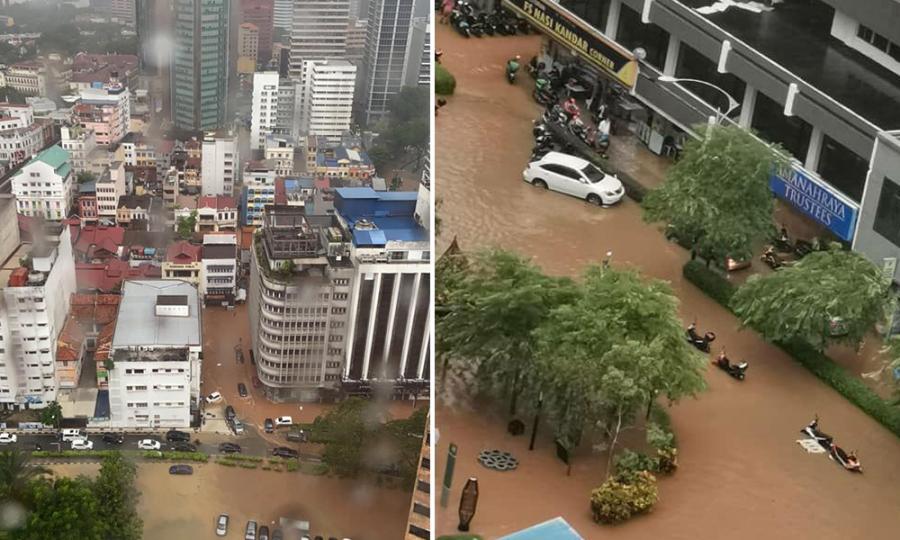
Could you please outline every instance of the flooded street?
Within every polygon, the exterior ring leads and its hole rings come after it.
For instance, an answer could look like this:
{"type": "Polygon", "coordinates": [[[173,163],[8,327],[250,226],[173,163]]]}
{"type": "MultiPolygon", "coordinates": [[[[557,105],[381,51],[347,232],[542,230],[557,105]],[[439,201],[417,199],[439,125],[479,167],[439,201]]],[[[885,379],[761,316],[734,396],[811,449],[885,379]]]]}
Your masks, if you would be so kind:
{"type": "MultiPolygon", "coordinates": [[[[400,537],[404,529],[411,495],[409,491],[383,488],[348,480],[302,474],[232,468],[214,464],[193,464],[194,474],[190,476],[172,476],[168,474],[169,463],[143,463],[138,466],[137,488],[140,493],[138,509],[144,524],[143,540],[158,540],[215,538],[215,519],[221,513],[229,513],[230,520],[227,538],[242,539],[247,520],[256,520],[260,525],[277,526],[280,516],[310,521],[312,535],[381,540],[394,540],[400,537]]],[[[97,462],[51,466],[56,474],[69,476],[84,475],[94,477],[100,468],[97,462]]]]}
{"type": "Polygon", "coordinates": [[[455,442],[460,448],[449,506],[437,509],[437,534],[449,534],[456,530],[459,495],[467,477],[478,476],[481,486],[478,508],[471,530],[490,539],[561,514],[586,538],[730,539],[896,539],[900,525],[900,440],[784,354],[751,331],[739,331],[737,319],[680,277],[688,252],[664,239],[657,226],[643,223],[639,206],[629,199],[605,210],[557,193],[536,190],[521,180],[532,145],[531,122],[541,112],[530,96],[533,81],[524,73],[513,87],[503,78],[506,60],[519,53],[526,62],[541,46],[538,36],[466,39],[437,24],[438,47],[444,51],[443,63],[457,79],[456,93],[436,118],[436,192],[440,198],[441,233],[436,248],[440,254],[456,235],[463,250],[497,245],[530,256],[550,274],[578,275],[587,264],[599,263],[610,250],[613,266],[634,266],[646,275],[669,281],[681,300],[680,313],[686,321],[697,318],[701,330],[714,330],[731,358],[750,362],[746,380],[740,384],[718,370],[708,370],[709,390],[670,409],[679,445],[680,468],[674,476],[660,481],[660,502],[651,514],[615,528],[595,526],[589,512],[589,491],[604,480],[603,456],[584,449],[567,478],[564,465],[555,458],[546,427],[534,453],[527,450],[527,437],[506,436],[503,412],[470,409],[454,399],[437,404],[438,445],[435,490],[443,476],[448,443],[455,442]],[[857,449],[866,472],[862,477],[845,472],[823,455],[809,455],[794,442],[815,413],[821,417],[821,427],[847,449],[857,449]],[[522,463],[516,472],[489,472],[476,463],[477,452],[488,447],[512,451],[522,463]]]}

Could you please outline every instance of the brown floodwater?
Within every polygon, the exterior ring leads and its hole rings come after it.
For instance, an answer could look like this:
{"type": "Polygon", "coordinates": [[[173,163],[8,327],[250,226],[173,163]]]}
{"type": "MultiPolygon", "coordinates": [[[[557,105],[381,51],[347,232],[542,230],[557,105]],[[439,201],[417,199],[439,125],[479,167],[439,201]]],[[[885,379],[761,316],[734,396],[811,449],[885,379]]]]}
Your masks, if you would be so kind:
{"type": "Polygon", "coordinates": [[[896,539],[900,521],[900,440],[752,331],[739,331],[736,319],[680,277],[687,252],[664,239],[657,227],[643,223],[638,205],[628,199],[614,208],[600,209],[561,194],[539,191],[522,182],[521,173],[531,150],[531,122],[540,112],[530,96],[531,81],[526,74],[512,87],[504,79],[505,60],[518,53],[526,60],[541,46],[537,37],[503,37],[465,40],[438,24],[437,37],[445,66],[457,77],[457,90],[436,120],[436,192],[441,201],[442,235],[437,239],[439,253],[457,235],[464,250],[497,245],[529,256],[550,274],[576,275],[588,264],[600,262],[608,250],[613,252],[612,265],[638,267],[645,275],[669,281],[681,300],[680,311],[685,320],[698,319],[701,330],[714,329],[732,358],[751,362],[746,381],[738,383],[717,369],[707,371],[709,389],[696,399],[686,399],[670,409],[679,442],[680,468],[675,476],[660,481],[660,503],[651,514],[614,529],[591,523],[588,501],[589,491],[603,481],[605,456],[585,445],[569,476],[554,455],[551,441],[541,436],[535,452],[528,452],[526,438],[506,436],[503,412],[470,404],[457,393],[439,399],[436,417],[439,432],[435,492],[444,471],[448,442],[460,446],[450,506],[437,509],[437,533],[455,532],[459,494],[467,476],[478,476],[481,486],[479,504],[471,529],[490,539],[555,516],[564,516],[585,538],[666,539],[896,539]],[[817,412],[823,429],[845,448],[858,450],[866,472],[861,476],[847,473],[823,455],[809,455],[796,444],[800,430],[817,412]],[[477,452],[488,447],[513,451],[522,462],[518,471],[507,473],[489,472],[474,461],[477,452]]]}

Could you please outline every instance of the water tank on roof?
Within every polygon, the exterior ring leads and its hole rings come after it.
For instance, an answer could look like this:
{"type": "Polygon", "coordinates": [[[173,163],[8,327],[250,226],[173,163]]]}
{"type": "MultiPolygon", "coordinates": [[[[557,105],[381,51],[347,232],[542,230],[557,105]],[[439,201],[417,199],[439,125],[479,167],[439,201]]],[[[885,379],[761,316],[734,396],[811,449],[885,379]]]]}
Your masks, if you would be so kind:
{"type": "Polygon", "coordinates": [[[28,285],[37,285],[41,284],[44,280],[44,274],[41,272],[32,272],[28,274],[28,285]]]}

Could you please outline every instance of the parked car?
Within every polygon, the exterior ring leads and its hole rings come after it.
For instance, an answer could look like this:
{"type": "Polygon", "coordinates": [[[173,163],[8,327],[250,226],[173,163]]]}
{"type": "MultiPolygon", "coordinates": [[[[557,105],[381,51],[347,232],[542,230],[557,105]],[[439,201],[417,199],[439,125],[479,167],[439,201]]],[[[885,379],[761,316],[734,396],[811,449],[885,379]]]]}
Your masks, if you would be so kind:
{"type": "Polygon", "coordinates": [[[0,435],[0,444],[9,444],[17,442],[17,435],[6,432],[2,432],[0,435]]]}
{"type": "Polygon", "coordinates": [[[166,442],[185,441],[190,441],[190,434],[186,432],[176,430],[172,429],[174,430],[169,430],[166,434],[166,442]]]}
{"type": "Polygon", "coordinates": [[[85,437],[79,429],[63,429],[61,432],[62,441],[66,442],[85,438],[85,437]]]}
{"type": "Polygon", "coordinates": [[[104,433],[101,440],[105,443],[108,444],[120,445],[124,443],[124,437],[122,434],[112,433],[104,433]]]}
{"type": "Polygon", "coordinates": [[[308,442],[308,434],[303,430],[298,431],[291,431],[286,434],[286,439],[291,442],[308,442]]]}
{"type": "Polygon", "coordinates": [[[227,421],[230,421],[235,418],[236,415],[235,410],[231,405],[228,405],[225,410],[225,416],[227,421]]]}
{"type": "Polygon", "coordinates": [[[605,173],[589,161],[573,156],[557,152],[550,152],[540,159],[530,163],[523,173],[523,179],[534,186],[549,189],[574,196],[596,205],[611,205],[620,201],[625,195],[624,187],[618,178],[605,173]]]}
{"type": "Polygon", "coordinates": [[[230,424],[233,431],[236,435],[242,435],[244,432],[244,427],[241,421],[235,417],[231,420],[230,424]]]}
{"type": "Polygon", "coordinates": [[[71,450],[93,450],[93,442],[86,439],[76,439],[71,442],[71,450]]]}
{"type": "Polygon", "coordinates": [[[239,444],[228,442],[224,442],[218,445],[218,450],[223,453],[241,453],[241,448],[239,444]]]}
{"type": "Polygon", "coordinates": [[[270,540],[269,534],[269,530],[267,526],[264,525],[259,528],[258,536],[258,540],[270,540]]]}
{"type": "Polygon", "coordinates": [[[217,536],[226,536],[228,528],[229,518],[228,514],[223,513],[218,516],[216,523],[216,532],[217,536]]]}
{"type": "Polygon", "coordinates": [[[244,383],[238,383],[237,388],[238,386],[238,392],[240,397],[246,397],[248,396],[248,392],[246,387],[244,383]]]}
{"type": "Polygon", "coordinates": [[[170,475],[189,475],[193,474],[193,469],[191,465],[184,464],[170,465],[169,472],[170,475]]]}
{"type": "Polygon", "coordinates": [[[245,540],[257,540],[257,522],[252,520],[248,522],[245,531],[245,540]]]}
{"type": "Polygon", "coordinates": [[[161,443],[158,441],[150,439],[145,439],[138,442],[139,449],[146,450],[161,450],[161,443]]]}
{"type": "Polygon", "coordinates": [[[270,418],[266,418],[264,421],[264,429],[266,433],[270,433],[274,432],[274,421],[270,418]]]}
{"type": "Polygon", "coordinates": [[[170,450],[174,451],[183,452],[197,452],[197,447],[191,443],[185,442],[178,442],[170,446],[170,450]]]}
{"type": "Polygon", "coordinates": [[[272,455],[274,456],[286,458],[298,458],[299,454],[296,450],[286,447],[277,447],[272,450],[272,455]]]}
{"type": "Polygon", "coordinates": [[[216,403],[222,400],[222,396],[220,392],[216,391],[208,395],[206,398],[207,403],[216,403]]]}
{"type": "Polygon", "coordinates": [[[276,418],[275,422],[277,427],[288,426],[293,425],[293,421],[291,416],[283,416],[276,418]]]}

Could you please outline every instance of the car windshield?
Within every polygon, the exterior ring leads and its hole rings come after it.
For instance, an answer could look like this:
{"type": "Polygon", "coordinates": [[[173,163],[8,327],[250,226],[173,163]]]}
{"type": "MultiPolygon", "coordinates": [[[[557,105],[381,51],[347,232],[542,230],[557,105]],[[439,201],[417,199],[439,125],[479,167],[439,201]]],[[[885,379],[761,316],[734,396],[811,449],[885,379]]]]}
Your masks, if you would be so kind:
{"type": "Polygon", "coordinates": [[[589,164],[580,172],[592,183],[596,183],[601,181],[607,176],[602,171],[593,165],[589,164]]]}

